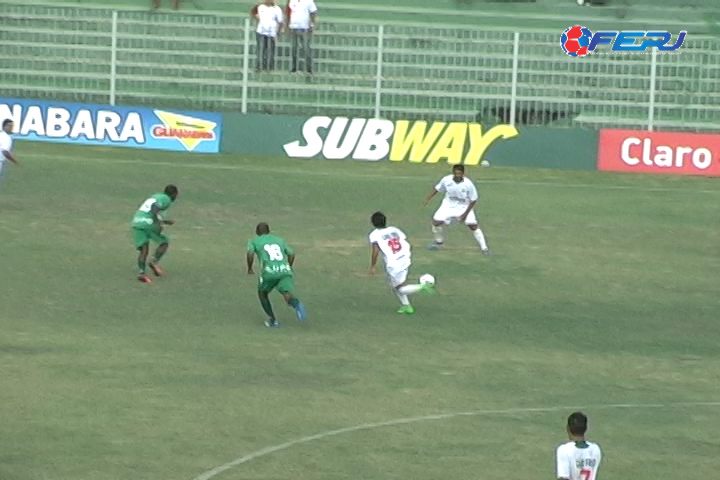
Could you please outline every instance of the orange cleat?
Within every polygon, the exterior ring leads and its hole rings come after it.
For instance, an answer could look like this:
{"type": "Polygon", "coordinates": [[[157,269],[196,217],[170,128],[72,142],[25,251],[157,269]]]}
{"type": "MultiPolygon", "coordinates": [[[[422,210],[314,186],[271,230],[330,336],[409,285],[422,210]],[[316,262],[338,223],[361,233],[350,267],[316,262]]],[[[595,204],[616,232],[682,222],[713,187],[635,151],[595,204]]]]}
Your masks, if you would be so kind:
{"type": "Polygon", "coordinates": [[[138,280],[141,282],[148,284],[152,284],[154,283],[152,279],[147,275],[146,274],[142,274],[138,276],[138,280]]]}
{"type": "Polygon", "coordinates": [[[156,263],[150,262],[148,265],[156,276],[160,276],[164,275],[164,272],[160,266],[156,263]]]}

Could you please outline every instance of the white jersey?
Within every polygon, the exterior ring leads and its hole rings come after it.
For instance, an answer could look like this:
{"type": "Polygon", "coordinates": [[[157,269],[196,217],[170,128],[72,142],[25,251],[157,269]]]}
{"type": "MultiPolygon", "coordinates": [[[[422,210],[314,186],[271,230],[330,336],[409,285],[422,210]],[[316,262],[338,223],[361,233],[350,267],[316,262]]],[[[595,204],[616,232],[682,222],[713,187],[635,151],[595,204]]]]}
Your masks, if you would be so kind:
{"type": "Polygon", "coordinates": [[[0,130],[0,163],[1,163],[7,160],[3,152],[11,152],[12,148],[13,141],[11,136],[4,131],[0,130]]]}
{"type": "Polygon", "coordinates": [[[271,37],[276,37],[279,29],[284,20],[282,9],[278,6],[259,5],[257,11],[257,21],[258,23],[256,31],[258,34],[271,37]]]}
{"type": "Polygon", "coordinates": [[[590,442],[568,442],[558,447],[556,452],[557,474],[557,479],[580,480],[597,480],[597,473],[600,466],[602,454],[600,448],[597,444],[590,442]]]}
{"type": "Polygon", "coordinates": [[[369,236],[369,243],[378,245],[383,256],[386,267],[389,270],[405,264],[409,265],[411,257],[411,248],[406,236],[401,230],[395,227],[385,227],[387,228],[375,229],[369,236]]]}
{"type": "Polygon", "coordinates": [[[464,178],[460,183],[456,183],[453,179],[453,174],[442,178],[435,187],[435,190],[441,193],[445,193],[442,206],[454,208],[467,207],[470,203],[478,200],[478,195],[476,187],[468,178],[464,178]]]}

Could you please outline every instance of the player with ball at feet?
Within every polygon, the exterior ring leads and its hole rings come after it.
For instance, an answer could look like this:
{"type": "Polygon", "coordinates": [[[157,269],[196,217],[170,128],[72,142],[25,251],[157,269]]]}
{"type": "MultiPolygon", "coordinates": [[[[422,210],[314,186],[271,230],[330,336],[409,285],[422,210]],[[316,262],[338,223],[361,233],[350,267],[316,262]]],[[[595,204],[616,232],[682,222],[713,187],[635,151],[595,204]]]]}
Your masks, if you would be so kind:
{"type": "Polygon", "coordinates": [[[483,232],[478,228],[478,224],[474,210],[478,200],[478,194],[475,185],[465,175],[465,167],[461,164],[453,166],[452,174],[442,178],[424,200],[424,205],[428,205],[437,193],[446,193],[442,203],[435,213],[432,220],[432,231],[435,241],[427,247],[432,250],[439,249],[444,245],[445,238],[444,227],[456,221],[463,223],[469,228],[478,243],[483,254],[488,255],[490,254],[483,232]]]}
{"type": "Polygon", "coordinates": [[[435,293],[434,286],[435,280],[432,275],[426,274],[421,277],[419,284],[408,284],[407,279],[411,263],[411,247],[404,232],[395,227],[388,227],[386,216],[381,212],[375,212],[371,217],[371,223],[375,229],[369,234],[369,241],[371,245],[371,257],[370,274],[375,275],[380,252],[382,253],[389,282],[401,304],[400,308],[397,312],[401,314],[413,314],[415,311],[407,296],[418,292],[435,293]]]}

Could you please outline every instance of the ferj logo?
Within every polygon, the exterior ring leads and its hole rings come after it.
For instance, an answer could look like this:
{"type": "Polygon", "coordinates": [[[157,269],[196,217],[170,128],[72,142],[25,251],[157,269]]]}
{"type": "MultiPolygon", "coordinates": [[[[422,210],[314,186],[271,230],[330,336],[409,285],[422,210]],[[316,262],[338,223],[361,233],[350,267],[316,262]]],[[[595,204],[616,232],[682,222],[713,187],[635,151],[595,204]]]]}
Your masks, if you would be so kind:
{"type": "Polygon", "coordinates": [[[201,142],[215,140],[216,136],[215,131],[217,124],[211,121],[158,110],[154,110],[155,115],[159,118],[163,125],[156,125],[152,127],[151,131],[153,138],[160,139],[175,139],[181,143],[188,151],[193,151],[201,142]]]}
{"type": "Polygon", "coordinates": [[[561,36],[560,43],[563,50],[567,55],[574,57],[583,57],[593,53],[597,53],[596,48],[601,45],[611,45],[611,51],[601,53],[647,53],[648,49],[654,47],[661,53],[675,52],[683,45],[687,32],[683,30],[679,32],[676,42],[672,44],[672,34],[667,31],[598,31],[594,34],[586,27],[575,25],[565,30],[561,36]]]}

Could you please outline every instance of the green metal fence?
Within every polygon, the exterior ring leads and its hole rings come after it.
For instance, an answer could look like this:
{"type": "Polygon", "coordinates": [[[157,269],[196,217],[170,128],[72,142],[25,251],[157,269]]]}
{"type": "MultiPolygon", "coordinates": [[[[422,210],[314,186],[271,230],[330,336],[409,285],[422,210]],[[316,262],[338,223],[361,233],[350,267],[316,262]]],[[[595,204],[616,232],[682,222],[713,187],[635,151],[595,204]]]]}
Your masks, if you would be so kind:
{"type": "Polygon", "coordinates": [[[354,20],[324,21],[314,38],[315,76],[289,74],[289,44],[280,38],[278,71],[269,74],[253,72],[255,35],[247,17],[224,14],[183,14],[71,7],[0,4],[0,96],[222,111],[340,115],[411,119],[504,121],[561,126],[659,128],[705,131],[720,128],[720,40],[689,35],[678,54],[594,55],[580,59],[567,57],[559,46],[559,32],[521,31],[386,22],[382,25],[354,20]]]}

